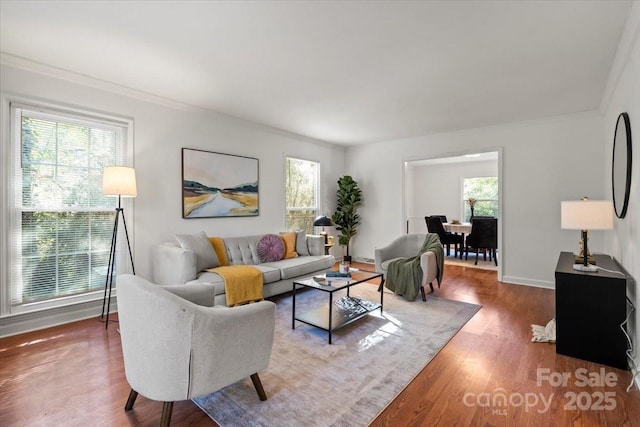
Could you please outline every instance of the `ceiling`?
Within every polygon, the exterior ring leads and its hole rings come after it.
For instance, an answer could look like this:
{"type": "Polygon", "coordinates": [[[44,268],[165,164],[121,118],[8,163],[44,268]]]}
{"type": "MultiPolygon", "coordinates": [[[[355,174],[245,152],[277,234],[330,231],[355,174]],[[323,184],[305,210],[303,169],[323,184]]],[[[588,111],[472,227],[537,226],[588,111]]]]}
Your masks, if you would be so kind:
{"type": "Polygon", "coordinates": [[[0,1],[0,49],[5,57],[16,57],[76,73],[136,91],[235,116],[324,141],[347,145],[377,142],[447,131],[538,119],[597,109],[601,102],[609,74],[632,1],[376,1],[254,1],[0,1]]]}

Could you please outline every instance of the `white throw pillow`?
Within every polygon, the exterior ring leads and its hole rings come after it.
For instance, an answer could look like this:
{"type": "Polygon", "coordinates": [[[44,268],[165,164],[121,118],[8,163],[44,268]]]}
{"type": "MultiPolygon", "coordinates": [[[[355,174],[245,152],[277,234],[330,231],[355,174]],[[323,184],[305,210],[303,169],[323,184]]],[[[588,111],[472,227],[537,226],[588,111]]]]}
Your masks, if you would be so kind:
{"type": "Polygon", "coordinates": [[[192,250],[196,256],[196,268],[197,272],[210,268],[218,267],[220,264],[212,245],[204,231],[196,234],[177,234],[176,238],[182,248],[192,250]]]}

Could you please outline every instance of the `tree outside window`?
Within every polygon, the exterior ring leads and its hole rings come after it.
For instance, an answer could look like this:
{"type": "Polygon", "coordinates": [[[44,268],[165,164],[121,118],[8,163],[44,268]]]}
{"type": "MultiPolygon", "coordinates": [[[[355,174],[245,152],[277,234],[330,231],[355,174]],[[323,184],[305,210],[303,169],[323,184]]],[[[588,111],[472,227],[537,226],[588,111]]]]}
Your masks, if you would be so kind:
{"type": "Polygon", "coordinates": [[[286,227],[287,231],[299,231],[304,230],[309,234],[313,234],[313,222],[315,217],[319,215],[318,199],[319,163],[315,162],[291,158],[286,158],[286,227]]]}
{"type": "Polygon", "coordinates": [[[32,303],[53,302],[61,298],[101,291],[104,285],[112,234],[115,199],[102,196],[102,175],[104,166],[113,165],[122,160],[124,126],[97,122],[59,112],[33,108],[12,107],[12,115],[16,128],[14,143],[19,159],[14,170],[15,193],[11,229],[11,282],[10,301],[12,307],[24,307],[32,303]]]}
{"type": "Polygon", "coordinates": [[[469,202],[470,197],[476,200],[474,207],[474,216],[487,216],[498,217],[498,177],[473,177],[473,178],[463,178],[463,217],[466,221],[470,221],[471,213],[469,202]]]}

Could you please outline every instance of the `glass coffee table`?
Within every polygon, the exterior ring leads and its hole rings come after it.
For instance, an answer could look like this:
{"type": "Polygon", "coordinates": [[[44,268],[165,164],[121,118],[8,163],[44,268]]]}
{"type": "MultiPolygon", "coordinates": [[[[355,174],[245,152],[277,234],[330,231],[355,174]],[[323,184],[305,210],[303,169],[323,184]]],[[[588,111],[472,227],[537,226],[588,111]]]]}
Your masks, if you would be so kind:
{"type": "Polygon", "coordinates": [[[292,316],[292,329],[295,329],[296,320],[321,329],[328,332],[328,343],[332,344],[332,332],[363,317],[369,313],[379,308],[382,314],[383,308],[383,293],[384,277],[382,273],[361,270],[351,271],[351,279],[347,280],[320,275],[299,279],[293,281],[292,316]],[[301,314],[296,314],[296,290],[299,287],[313,288],[328,293],[329,297],[329,303],[301,314]],[[350,296],[350,288],[355,285],[370,281],[378,278],[381,280],[378,290],[380,294],[380,303],[374,302],[361,298],[350,296]],[[346,296],[334,301],[334,293],[346,289],[346,296]]]}

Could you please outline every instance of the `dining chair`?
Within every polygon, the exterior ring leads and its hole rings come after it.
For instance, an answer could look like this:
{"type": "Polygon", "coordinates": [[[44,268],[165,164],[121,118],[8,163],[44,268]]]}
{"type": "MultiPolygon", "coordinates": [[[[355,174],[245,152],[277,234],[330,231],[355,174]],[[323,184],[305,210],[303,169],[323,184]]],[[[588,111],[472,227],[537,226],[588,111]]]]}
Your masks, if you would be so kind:
{"type": "Polygon", "coordinates": [[[446,215],[430,215],[433,216],[440,217],[442,222],[442,223],[446,223],[448,222],[447,217],[446,215]]]}
{"type": "Polygon", "coordinates": [[[429,228],[430,226],[428,219],[428,218],[433,216],[442,218],[441,219],[442,223],[447,223],[448,221],[446,215],[430,215],[425,217],[424,216],[428,231],[428,232],[432,233],[436,233],[436,231],[434,229],[433,231],[429,228]]]}
{"type": "Polygon", "coordinates": [[[482,218],[474,217],[472,220],[472,226],[470,234],[466,237],[465,246],[465,260],[468,259],[469,249],[475,249],[476,256],[475,265],[477,265],[480,250],[483,250],[484,255],[484,259],[486,262],[486,251],[489,251],[489,260],[491,260],[492,256],[496,266],[498,265],[497,256],[497,218],[482,218]]]}
{"type": "Polygon", "coordinates": [[[444,229],[443,223],[441,216],[433,215],[431,216],[426,216],[425,219],[429,233],[434,233],[438,234],[442,244],[447,247],[447,256],[450,256],[450,245],[454,243],[454,256],[458,258],[458,252],[460,252],[460,257],[462,260],[463,250],[462,246],[464,242],[462,236],[454,233],[448,232],[444,229]]]}

